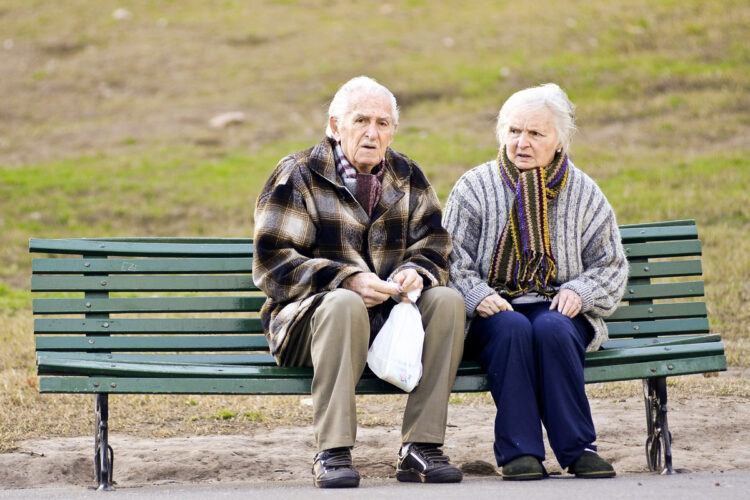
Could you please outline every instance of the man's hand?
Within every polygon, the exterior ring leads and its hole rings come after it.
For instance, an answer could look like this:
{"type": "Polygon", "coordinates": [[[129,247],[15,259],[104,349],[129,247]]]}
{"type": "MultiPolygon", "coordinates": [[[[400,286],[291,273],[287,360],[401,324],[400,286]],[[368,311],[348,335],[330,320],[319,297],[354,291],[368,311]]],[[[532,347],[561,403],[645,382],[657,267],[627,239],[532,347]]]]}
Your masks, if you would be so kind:
{"type": "Polygon", "coordinates": [[[512,311],[513,309],[509,302],[496,293],[493,293],[482,300],[476,309],[477,312],[483,319],[503,311],[512,311]]]}
{"type": "Polygon", "coordinates": [[[581,311],[582,305],[582,298],[575,292],[569,289],[562,289],[554,296],[549,309],[552,310],[557,309],[557,311],[568,317],[573,318],[581,311]]]}
{"type": "Polygon", "coordinates": [[[401,290],[400,295],[405,299],[407,293],[413,290],[423,290],[423,278],[418,274],[416,270],[412,268],[407,268],[397,273],[393,278],[393,282],[399,286],[401,290]]]}
{"type": "Polygon", "coordinates": [[[362,298],[367,308],[372,307],[386,301],[393,294],[398,292],[395,287],[380,279],[375,273],[367,272],[359,272],[348,277],[341,283],[341,287],[358,293],[362,298]]]}

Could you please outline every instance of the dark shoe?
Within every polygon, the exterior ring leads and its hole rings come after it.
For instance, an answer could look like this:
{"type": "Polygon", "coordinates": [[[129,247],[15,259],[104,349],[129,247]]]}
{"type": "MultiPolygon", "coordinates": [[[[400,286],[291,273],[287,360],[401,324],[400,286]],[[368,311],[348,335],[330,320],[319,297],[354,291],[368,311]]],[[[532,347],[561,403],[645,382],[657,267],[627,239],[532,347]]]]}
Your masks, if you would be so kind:
{"type": "Polygon", "coordinates": [[[319,488],[335,488],[358,487],[360,480],[360,475],[353,466],[351,454],[349,448],[336,448],[322,451],[316,454],[313,465],[312,470],[314,477],[314,485],[319,488]]]}
{"type": "Polygon", "coordinates": [[[502,476],[503,480],[514,480],[518,481],[529,480],[539,480],[547,477],[546,471],[538,458],[530,455],[524,455],[514,459],[502,466],[502,476]]]}
{"type": "Polygon", "coordinates": [[[616,474],[611,464],[606,461],[593,451],[585,450],[580,457],[573,462],[568,468],[568,472],[573,474],[577,477],[588,478],[610,478],[615,476],[616,474]]]}
{"type": "Polygon", "coordinates": [[[428,443],[407,443],[400,448],[397,466],[397,480],[401,482],[446,483],[460,482],[463,477],[463,473],[449,462],[449,457],[444,455],[440,449],[441,445],[428,443]]]}

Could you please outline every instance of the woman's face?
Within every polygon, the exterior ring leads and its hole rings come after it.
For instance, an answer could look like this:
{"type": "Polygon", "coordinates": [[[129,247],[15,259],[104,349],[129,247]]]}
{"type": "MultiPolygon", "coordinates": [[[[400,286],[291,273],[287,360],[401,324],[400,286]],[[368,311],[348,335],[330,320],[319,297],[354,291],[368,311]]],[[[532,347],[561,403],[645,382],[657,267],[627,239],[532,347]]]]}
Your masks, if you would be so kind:
{"type": "Polygon", "coordinates": [[[519,108],[510,115],[505,141],[508,157],[521,171],[541,167],[545,167],[551,163],[554,157],[556,149],[561,147],[556,129],[555,130],[552,113],[546,106],[532,108],[519,108]]]}

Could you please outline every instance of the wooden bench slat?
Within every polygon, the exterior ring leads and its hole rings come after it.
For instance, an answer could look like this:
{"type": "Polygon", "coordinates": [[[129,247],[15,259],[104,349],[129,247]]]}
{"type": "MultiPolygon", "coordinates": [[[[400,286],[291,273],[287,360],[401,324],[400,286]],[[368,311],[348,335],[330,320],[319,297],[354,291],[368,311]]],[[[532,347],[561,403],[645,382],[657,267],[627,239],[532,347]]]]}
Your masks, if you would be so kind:
{"type": "Polygon", "coordinates": [[[75,299],[33,299],[33,314],[73,314],[96,313],[167,313],[190,312],[258,312],[265,301],[265,296],[232,296],[212,297],[203,296],[199,297],[142,297],[93,299],[89,298],[75,299]]]}
{"type": "Polygon", "coordinates": [[[149,236],[147,237],[112,237],[90,238],[81,238],[85,241],[93,241],[114,242],[119,243],[123,242],[140,243],[147,243],[152,244],[157,243],[180,244],[253,244],[252,238],[237,238],[203,237],[155,237],[149,236]]]}
{"type": "MultiPolygon", "coordinates": [[[[79,276],[32,275],[31,288],[33,292],[55,291],[82,292],[88,291],[107,292],[159,292],[182,291],[258,291],[250,276],[226,275],[190,276],[79,276]]],[[[638,285],[628,285],[623,301],[661,298],[677,298],[703,295],[703,283],[699,281],[638,285]]]]}
{"type": "Polygon", "coordinates": [[[31,238],[29,245],[30,252],[86,255],[155,256],[191,256],[214,257],[252,256],[254,247],[250,240],[223,239],[187,239],[149,238],[75,239],[39,239],[31,238]]]}
{"type": "Polygon", "coordinates": [[[629,268],[629,279],[636,278],[656,278],[667,277],[700,276],[702,273],[702,265],[700,260],[685,260],[683,261],[669,261],[645,262],[631,262],[629,268]]]}
{"type": "MultiPolygon", "coordinates": [[[[63,376],[59,377],[41,377],[40,382],[40,393],[116,393],[163,394],[252,394],[303,395],[310,394],[312,377],[259,379],[237,378],[148,378],[63,376]]],[[[635,364],[586,368],[584,372],[586,383],[592,383],[719,371],[726,370],[726,360],[723,355],[706,357],[648,362],[635,364]]],[[[485,374],[458,375],[454,384],[452,392],[487,392],[489,388],[485,374]]],[[[403,392],[386,382],[364,375],[357,385],[357,394],[395,394],[403,392]]]]}
{"type": "Polygon", "coordinates": [[[133,362],[146,364],[151,363],[204,364],[215,365],[219,364],[232,365],[261,365],[276,366],[275,360],[270,353],[218,353],[202,354],[190,353],[180,354],[158,353],[151,352],[146,354],[94,352],[88,353],[80,352],[38,351],[36,356],[47,358],[59,358],[106,361],[133,362]]]}
{"type": "Polygon", "coordinates": [[[723,354],[714,356],[680,359],[671,359],[647,362],[607,366],[597,366],[584,369],[585,383],[589,383],[673,376],[726,370],[726,359],[723,354]]]}
{"type": "Polygon", "coordinates": [[[58,375],[63,374],[95,376],[103,375],[117,377],[158,377],[162,376],[179,377],[208,377],[287,378],[309,376],[310,368],[297,368],[259,365],[219,365],[160,363],[153,362],[149,363],[127,362],[111,360],[105,361],[73,358],[49,357],[38,355],[37,360],[38,370],[40,374],[58,375]]]}
{"type": "Polygon", "coordinates": [[[196,273],[227,273],[252,272],[252,258],[248,257],[234,258],[197,258],[136,258],[132,259],[112,258],[107,259],[39,258],[32,260],[32,274],[78,274],[101,273],[113,274],[196,273]]]}
{"type": "Polygon", "coordinates": [[[623,243],[647,241],[660,241],[690,239],[697,239],[698,235],[696,225],[681,225],[667,226],[663,225],[655,226],[620,226],[620,233],[623,243]]]}
{"type": "Polygon", "coordinates": [[[681,219],[677,220],[673,220],[652,222],[619,225],[620,230],[626,229],[641,228],[663,227],[682,226],[696,226],[696,223],[694,219],[681,219]]]}
{"type": "MultiPolygon", "coordinates": [[[[34,331],[38,334],[100,334],[104,335],[127,334],[159,334],[200,333],[209,334],[232,333],[263,333],[262,324],[260,318],[192,318],[182,319],[174,318],[140,319],[126,318],[46,318],[34,320],[34,331]]],[[[709,327],[707,318],[699,318],[620,322],[608,323],[609,336],[638,336],[677,333],[706,333],[709,327]]]]}
{"type": "Polygon", "coordinates": [[[194,291],[255,291],[259,290],[254,284],[250,275],[238,275],[156,276],[149,275],[127,276],[76,276],[36,275],[31,277],[31,291],[35,292],[54,291],[84,292],[88,291],[107,292],[147,292],[194,291]]]}
{"type": "Polygon", "coordinates": [[[610,323],[607,326],[610,338],[627,337],[650,337],[662,335],[679,334],[686,334],[709,333],[709,322],[707,318],[691,318],[689,319],[674,319],[650,321],[610,323]]]}
{"type": "MultiPolygon", "coordinates": [[[[130,393],[143,394],[186,394],[287,395],[309,395],[313,377],[256,379],[238,378],[144,378],[88,377],[62,376],[64,377],[44,377],[40,379],[40,393],[97,393],[124,394],[130,393]]],[[[360,394],[404,394],[393,385],[379,379],[364,375],[357,385],[356,392],[360,394]]],[[[475,391],[474,387],[486,387],[486,379],[480,375],[469,376],[456,381],[457,392],[475,391]]]]}
{"type": "MultiPolygon", "coordinates": [[[[38,348],[38,356],[49,358],[55,357],[105,361],[117,361],[147,363],[175,363],[261,365],[275,366],[276,362],[272,355],[265,353],[252,353],[230,354],[224,353],[202,354],[189,353],[185,354],[171,354],[157,353],[152,351],[146,354],[95,352],[46,351],[38,348]]],[[[606,349],[634,348],[657,345],[661,346],[709,342],[721,342],[719,334],[709,334],[694,336],[649,338],[645,339],[620,339],[607,341],[601,348],[606,349]]],[[[465,362],[461,365],[463,372],[469,363],[465,362]]]]}
{"type": "Polygon", "coordinates": [[[681,336],[659,337],[633,338],[612,339],[607,341],[602,344],[601,349],[605,350],[610,349],[634,348],[658,345],[660,346],[698,343],[707,342],[717,342],[721,341],[720,335],[716,334],[705,334],[701,335],[687,335],[681,336]]]}
{"type": "Polygon", "coordinates": [[[707,310],[705,302],[688,302],[684,303],[647,304],[639,305],[622,305],[610,316],[604,321],[611,323],[616,321],[666,319],[679,318],[702,317],[707,316],[707,310]]]}
{"type": "MultiPolygon", "coordinates": [[[[140,394],[254,394],[301,395],[310,393],[311,377],[294,379],[275,379],[219,378],[214,379],[204,378],[125,378],[105,377],[45,376],[40,379],[39,390],[44,393],[94,393],[125,394],[131,393],[140,394]]],[[[381,387],[388,390],[387,383],[383,383],[381,387]]],[[[391,393],[395,392],[395,387],[391,385],[391,393]]]]}
{"type": "Polygon", "coordinates": [[[268,350],[267,339],[262,335],[220,335],[182,336],[177,334],[168,336],[117,336],[113,337],[105,336],[98,337],[68,336],[63,337],[53,336],[36,336],[36,351],[46,351],[50,350],[72,352],[80,351],[97,352],[124,352],[175,352],[198,351],[259,351],[268,350]]]}
{"type": "MultiPolygon", "coordinates": [[[[296,368],[261,365],[236,365],[184,364],[152,361],[148,363],[107,360],[85,359],[74,357],[46,356],[39,354],[37,358],[38,370],[40,374],[58,375],[63,374],[95,376],[130,377],[215,377],[282,378],[306,376],[310,371],[306,368],[296,368]]],[[[609,366],[620,364],[633,364],[637,362],[652,362],[666,359],[674,361],[679,359],[721,355],[724,351],[723,343],[719,342],[702,343],[664,346],[658,346],[591,352],[586,358],[586,367],[609,366]]]]}
{"type": "Polygon", "coordinates": [[[688,281],[690,282],[668,283],[655,283],[639,285],[628,284],[624,295],[622,301],[643,300],[695,297],[699,297],[704,295],[704,287],[702,281],[688,281]]]}
{"type": "Polygon", "coordinates": [[[632,243],[624,244],[626,255],[629,259],[640,258],[659,258],[670,257],[693,256],[701,255],[701,242],[698,240],[687,240],[683,241],[652,242],[644,243],[632,243]]]}
{"type": "Polygon", "coordinates": [[[257,318],[200,318],[178,319],[133,319],[105,318],[101,319],[87,318],[51,318],[49,319],[35,319],[34,324],[34,331],[38,334],[60,334],[64,333],[79,334],[167,334],[172,333],[176,334],[185,333],[197,334],[242,333],[263,333],[261,320],[257,318]]]}
{"type": "MultiPolygon", "coordinates": [[[[228,377],[239,376],[251,378],[282,378],[311,376],[313,369],[305,367],[278,367],[270,354],[256,354],[242,359],[242,355],[147,355],[88,354],[84,357],[74,354],[38,352],[37,361],[40,373],[47,375],[100,376],[123,377],[158,378],[164,375],[181,377],[202,378],[228,377]],[[233,363],[194,363],[197,358],[231,359],[233,363]],[[178,363],[154,358],[191,359],[190,363],[178,363]],[[261,363],[250,363],[249,359],[259,359],[261,363]],[[145,363],[140,359],[148,359],[145,363]]],[[[466,361],[461,363],[458,373],[462,376],[484,372],[476,361],[466,361]]],[[[367,367],[362,375],[366,378],[375,376],[367,367]]]]}
{"type": "Polygon", "coordinates": [[[692,357],[710,356],[723,354],[724,350],[723,342],[710,342],[672,345],[662,345],[604,350],[589,353],[586,355],[585,366],[592,366],[611,365],[665,359],[674,359],[692,357]]]}

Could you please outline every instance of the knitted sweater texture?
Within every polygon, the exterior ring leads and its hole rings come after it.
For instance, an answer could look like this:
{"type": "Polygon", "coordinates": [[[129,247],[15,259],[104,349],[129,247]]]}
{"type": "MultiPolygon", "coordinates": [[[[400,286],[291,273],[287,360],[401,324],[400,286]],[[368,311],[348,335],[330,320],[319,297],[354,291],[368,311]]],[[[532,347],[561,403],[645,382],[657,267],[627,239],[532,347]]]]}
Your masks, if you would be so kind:
{"type": "MultiPolygon", "coordinates": [[[[614,212],[603,193],[594,181],[571,163],[567,183],[559,195],[548,202],[551,249],[558,268],[551,284],[557,289],[571,289],[581,297],[583,302],[581,312],[593,327],[595,334],[587,349],[596,351],[609,337],[604,319],[614,312],[625,291],[628,273],[628,266],[614,212]]],[[[468,171],[458,181],[450,194],[444,214],[443,224],[450,234],[453,242],[450,272],[450,285],[464,295],[467,317],[467,333],[476,314],[476,308],[484,298],[495,292],[487,283],[492,257],[510,213],[514,195],[502,181],[496,161],[490,161],[468,171]]]]}

